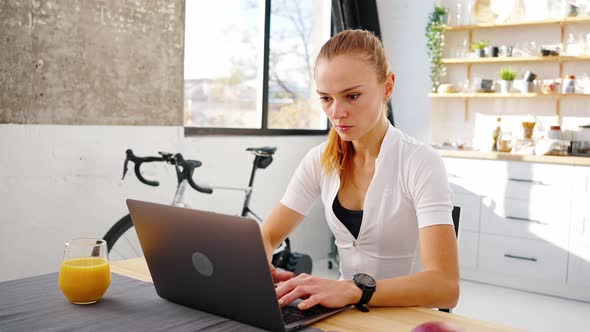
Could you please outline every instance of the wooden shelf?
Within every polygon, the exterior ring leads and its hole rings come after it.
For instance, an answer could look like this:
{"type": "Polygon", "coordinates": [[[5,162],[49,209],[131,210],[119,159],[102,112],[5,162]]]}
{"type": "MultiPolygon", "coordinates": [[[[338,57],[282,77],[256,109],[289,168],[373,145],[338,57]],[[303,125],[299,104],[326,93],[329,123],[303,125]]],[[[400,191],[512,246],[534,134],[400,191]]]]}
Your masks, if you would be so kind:
{"type": "Polygon", "coordinates": [[[590,94],[552,94],[530,93],[510,93],[506,94],[500,93],[430,93],[428,97],[435,98],[546,98],[551,97],[555,98],[570,97],[590,97],[590,94]]]}
{"type": "Polygon", "coordinates": [[[568,156],[547,156],[525,155],[496,152],[484,152],[473,150],[450,150],[440,149],[439,152],[443,157],[475,159],[496,160],[507,160],[529,162],[557,164],[571,165],[586,166],[590,166],[590,157],[568,156]]]}
{"type": "Polygon", "coordinates": [[[569,61],[585,61],[590,60],[590,56],[586,55],[582,56],[548,56],[526,57],[495,57],[473,58],[447,58],[440,60],[444,64],[463,64],[486,63],[497,63],[534,62],[560,62],[558,63],[569,61]]]}
{"type": "Polygon", "coordinates": [[[547,25],[559,25],[581,23],[590,23],[590,17],[584,16],[582,17],[571,17],[560,19],[556,19],[533,21],[519,22],[496,24],[480,24],[470,25],[452,26],[448,26],[444,29],[447,31],[452,31],[471,30],[489,28],[498,28],[521,27],[547,25]]]}
{"type": "MultiPolygon", "coordinates": [[[[571,24],[590,24],[590,16],[584,16],[532,21],[497,24],[479,24],[455,26],[446,26],[444,31],[464,31],[458,37],[464,37],[467,45],[472,45],[478,29],[514,28],[515,38],[522,41],[524,37],[516,33],[520,28],[524,28],[531,32],[545,25],[551,31],[555,30],[560,33],[559,44],[563,54],[556,56],[541,56],[540,51],[530,56],[467,58],[445,58],[440,61],[452,70],[465,70],[465,77],[468,82],[477,76],[473,74],[474,70],[486,69],[481,64],[495,64],[501,66],[506,66],[505,64],[519,64],[519,66],[530,66],[536,64],[560,68],[557,77],[565,77],[568,72],[564,71],[570,62],[590,61],[590,54],[576,56],[565,54],[566,33],[571,24]],[[463,67],[456,67],[452,65],[466,65],[463,67]]],[[[575,98],[577,104],[586,105],[589,101],[577,98],[590,98],[590,94],[553,94],[531,93],[493,93],[459,92],[455,93],[430,93],[429,97],[444,103],[451,100],[457,110],[464,113],[464,123],[471,122],[470,115],[474,111],[474,107],[487,106],[481,104],[481,100],[488,100],[494,103],[512,102],[519,103],[524,100],[526,105],[521,105],[515,109],[516,113],[528,113],[535,105],[527,101],[543,101],[546,105],[553,104],[558,123],[562,123],[562,107],[565,100],[569,101],[575,98]],[[519,109],[523,106],[525,110],[519,109]]],[[[449,156],[465,158],[496,159],[518,160],[535,162],[570,163],[583,162],[590,166],[590,158],[566,159],[569,157],[529,156],[494,154],[461,151],[459,152],[444,152],[449,156]]],[[[504,105],[509,108],[516,105],[504,105]]],[[[433,101],[433,106],[439,103],[433,101]]],[[[523,53],[515,52],[520,55],[523,53]]]]}

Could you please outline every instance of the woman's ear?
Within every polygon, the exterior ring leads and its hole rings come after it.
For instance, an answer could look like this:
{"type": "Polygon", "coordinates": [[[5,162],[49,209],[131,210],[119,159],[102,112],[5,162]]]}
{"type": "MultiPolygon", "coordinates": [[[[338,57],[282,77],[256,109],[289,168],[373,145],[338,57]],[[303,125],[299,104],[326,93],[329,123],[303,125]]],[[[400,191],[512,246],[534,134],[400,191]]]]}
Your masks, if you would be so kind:
{"type": "Polygon", "coordinates": [[[387,76],[385,84],[385,101],[389,101],[391,97],[394,87],[395,81],[395,77],[394,73],[389,73],[387,76]]]}

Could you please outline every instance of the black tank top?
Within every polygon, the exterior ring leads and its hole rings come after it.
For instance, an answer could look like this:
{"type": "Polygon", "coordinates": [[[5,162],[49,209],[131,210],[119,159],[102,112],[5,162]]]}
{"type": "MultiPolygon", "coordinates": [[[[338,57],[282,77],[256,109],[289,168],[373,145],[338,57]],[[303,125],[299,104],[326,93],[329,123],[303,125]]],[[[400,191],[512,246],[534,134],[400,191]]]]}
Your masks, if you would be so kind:
{"type": "Polygon", "coordinates": [[[359,233],[362,221],[363,214],[363,210],[349,210],[343,207],[340,203],[337,194],[333,203],[332,209],[335,215],[350,232],[354,237],[356,239],[359,233]]]}

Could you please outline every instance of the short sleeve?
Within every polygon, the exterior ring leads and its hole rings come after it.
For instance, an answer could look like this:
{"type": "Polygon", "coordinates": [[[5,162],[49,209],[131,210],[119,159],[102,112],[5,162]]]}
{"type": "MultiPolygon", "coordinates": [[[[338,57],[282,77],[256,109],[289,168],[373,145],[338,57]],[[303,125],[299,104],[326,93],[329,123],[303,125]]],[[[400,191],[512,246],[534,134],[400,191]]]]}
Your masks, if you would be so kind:
{"type": "Polygon", "coordinates": [[[321,146],[318,146],[308,152],[295,171],[289,183],[285,193],[280,201],[285,206],[305,216],[307,215],[320,195],[320,183],[321,167],[320,163],[321,155],[321,146]]]}
{"type": "Polygon", "coordinates": [[[408,165],[410,167],[408,180],[410,191],[417,217],[419,229],[425,227],[438,224],[453,224],[452,217],[452,210],[453,208],[446,170],[442,159],[439,153],[429,146],[421,145],[412,156],[408,165]]]}

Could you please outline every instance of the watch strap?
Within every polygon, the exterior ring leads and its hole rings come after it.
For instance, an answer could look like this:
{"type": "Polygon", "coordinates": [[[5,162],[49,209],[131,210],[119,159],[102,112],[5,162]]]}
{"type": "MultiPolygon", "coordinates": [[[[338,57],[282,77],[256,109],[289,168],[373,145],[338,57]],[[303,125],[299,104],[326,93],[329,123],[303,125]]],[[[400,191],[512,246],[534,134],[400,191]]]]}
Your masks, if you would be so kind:
{"type": "Polygon", "coordinates": [[[373,289],[368,289],[364,288],[366,289],[360,289],[362,290],[362,294],[361,298],[357,304],[362,305],[363,305],[367,304],[370,300],[375,290],[373,289]]]}
{"type": "Polygon", "coordinates": [[[372,296],[375,291],[375,287],[370,287],[363,284],[357,281],[354,277],[356,286],[360,288],[362,292],[362,294],[360,299],[355,305],[356,308],[360,311],[365,312],[369,312],[369,310],[366,306],[366,304],[371,300],[372,296]]]}
{"type": "Polygon", "coordinates": [[[369,310],[365,305],[357,303],[356,305],[355,303],[355,306],[359,311],[364,312],[369,312],[369,310]]]}

